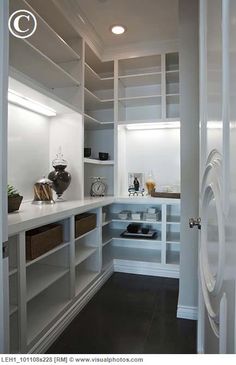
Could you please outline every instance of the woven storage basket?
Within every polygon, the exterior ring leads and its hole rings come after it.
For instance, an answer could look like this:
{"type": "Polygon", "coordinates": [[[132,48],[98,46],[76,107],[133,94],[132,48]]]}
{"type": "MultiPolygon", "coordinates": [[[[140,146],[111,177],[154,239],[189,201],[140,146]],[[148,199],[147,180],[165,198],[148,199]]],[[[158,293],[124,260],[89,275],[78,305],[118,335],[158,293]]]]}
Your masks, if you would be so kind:
{"type": "Polygon", "coordinates": [[[26,260],[32,260],[51,250],[52,249],[63,242],[63,229],[62,225],[58,224],[48,224],[50,225],[43,226],[26,232],[26,260]]]}
{"type": "Polygon", "coordinates": [[[76,238],[88,232],[96,227],[96,214],[92,213],[85,213],[75,216],[75,236],[76,238]]]}

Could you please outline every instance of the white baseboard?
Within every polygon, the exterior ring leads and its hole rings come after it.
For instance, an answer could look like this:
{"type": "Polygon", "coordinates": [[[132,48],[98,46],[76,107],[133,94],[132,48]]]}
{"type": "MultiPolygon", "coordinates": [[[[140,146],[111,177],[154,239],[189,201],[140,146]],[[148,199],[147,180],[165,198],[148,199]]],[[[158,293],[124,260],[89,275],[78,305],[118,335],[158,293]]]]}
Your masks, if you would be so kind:
{"type": "Polygon", "coordinates": [[[187,319],[196,320],[198,319],[198,311],[197,307],[185,306],[178,305],[177,312],[177,318],[187,319]]]}
{"type": "Polygon", "coordinates": [[[163,277],[174,278],[179,278],[179,268],[178,266],[170,265],[169,269],[167,265],[166,264],[163,268],[161,265],[159,267],[156,263],[134,262],[136,261],[121,260],[115,259],[114,261],[113,259],[114,268],[114,272],[129,273],[133,274],[146,275],[163,277]]]}
{"type": "Polygon", "coordinates": [[[65,329],[84,307],[92,298],[100,288],[101,288],[114,272],[112,263],[108,269],[105,272],[101,274],[95,282],[89,287],[87,291],[73,303],[68,310],[63,313],[59,318],[41,338],[29,351],[29,353],[38,353],[36,354],[44,353],[53,343],[56,339],[65,329]]]}

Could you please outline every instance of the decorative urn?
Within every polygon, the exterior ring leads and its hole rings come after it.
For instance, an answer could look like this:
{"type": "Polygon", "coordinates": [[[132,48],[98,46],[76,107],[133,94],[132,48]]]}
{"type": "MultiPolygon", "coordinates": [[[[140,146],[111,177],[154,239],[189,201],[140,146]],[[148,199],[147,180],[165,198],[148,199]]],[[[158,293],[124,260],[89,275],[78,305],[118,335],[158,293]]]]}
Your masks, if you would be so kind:
{"type": "Polygon", "coordinates": [[[49,173],[48,177],[52,182],[52,189],[56,192],[57,196],[57,202],[65,200],[62,197],[63,192],[69,187],[71,181],[71,177],[70,173],[65,170],[67,166],[67,161],[63,158],[63,154],[61,153],[61,149],[59,149],[59,153],[57,154],[55,159],[52,161],[52,165],[54,169],[54,170],[49,173]]]}

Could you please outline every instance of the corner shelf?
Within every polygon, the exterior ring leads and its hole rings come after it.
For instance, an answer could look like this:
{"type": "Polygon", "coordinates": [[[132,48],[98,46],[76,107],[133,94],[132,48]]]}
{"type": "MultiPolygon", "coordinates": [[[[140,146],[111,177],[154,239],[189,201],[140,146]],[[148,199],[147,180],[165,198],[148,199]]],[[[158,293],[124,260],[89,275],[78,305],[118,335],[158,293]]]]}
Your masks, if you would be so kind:
{"type": "Polygon", "coordinates": [[[92,92],[86,88],[84,88],[85,96],[85,110],[90,110],[109,109],[113,108],[114,103],[114,99],[101,99],[92,92]]]}
{"type": "Polygon", "coordinates": [[[85,74],[86,86],[87,86],[89,90],[90,88],[94,90],[105,89],[113,89],[114,87],[114,77],[102,77],[96,73],[91,66],[90,66],[85,62],[84,67],[85,65],[85,74]]]}
{"type": "Polygon", "coordinates": [[[104,122],[100,121],[93,117],[88,114],[85,113],[84,115],[85,129],[89,129],[93,130],[96,129],[100,129],[113,128],[114,122],[104,122]]]}

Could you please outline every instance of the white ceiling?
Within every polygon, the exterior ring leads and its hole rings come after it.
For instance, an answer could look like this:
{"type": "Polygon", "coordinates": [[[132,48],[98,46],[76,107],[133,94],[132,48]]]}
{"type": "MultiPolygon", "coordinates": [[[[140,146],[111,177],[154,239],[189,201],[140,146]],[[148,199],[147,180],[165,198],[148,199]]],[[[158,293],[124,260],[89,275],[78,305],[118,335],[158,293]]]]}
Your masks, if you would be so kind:
{"type": "Polygon", "coordinates": [[[178,0],[76,0],[77,3],[81,10],[81,16],[92,25],[94,30],[102,42],[105,48],[126,46],[131,43],[148,42],[161,42],[169,40],[174,40],[178,39],[178,0]],[[109,29],[112,24],[124,24],[127,28],[127,32],[120,36],[116,36],[111,33],[109,29]]]}

